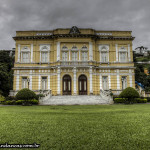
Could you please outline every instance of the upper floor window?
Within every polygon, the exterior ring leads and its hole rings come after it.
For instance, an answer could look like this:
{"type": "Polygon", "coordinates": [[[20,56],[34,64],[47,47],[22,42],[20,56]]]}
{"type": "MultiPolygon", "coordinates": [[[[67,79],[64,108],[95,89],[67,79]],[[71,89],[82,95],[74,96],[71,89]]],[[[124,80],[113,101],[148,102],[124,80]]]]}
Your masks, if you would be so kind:
{"type": "Polygon", "coordinates": [[[40,62],[44,63],[48,63],[49,61],[49,57],[50,45],[40,45],[40,62]]]}
{"type": "Polygon", "coordinates": [[[87,52],[82,52],[82,61],[87,61],[88,59],[88,57],[87,52]]]}
{"type": "Polygon", "coordinates": [[[48,62],[48,58],[47,60],[48,56],[48,52],[42,52],[41,56],[42,54],[42,62],[44,63],[48,62]]]}
{"type": "Polygon", "coordinates": [[[127,49],[123,47],[122,46],[119,50],[119,61],[122,62],[127,62],[127,49]]]}
{"type": "Polygon", "coordinates": [[[99,46],[100,56],[100,62],[108,62],[109,60],[109,45],[101,45],[99,46]]]}
{"type": "Polygon", "coordinates": [[[108,62],[108,53],[106,52],[101,52],[101,61],[104,62],[108,62]]]}
{"type": "Polygon", "coordinates": [[[63,61],[67,61],[68,59],[68,52],[62,52],[62,59],[63,61]]]}
{"type": "Polygon", "coordinates": [[[72,52],[72,61],[77,61],[78,60],[77,53],[78,52],[72,52]]]}
{"type": "Polygon", "coordinates": [[[23,47],[21,51],[21,62],[25,63],[29,63],[30,61],[30,49],[27,47],[23,47]]]}

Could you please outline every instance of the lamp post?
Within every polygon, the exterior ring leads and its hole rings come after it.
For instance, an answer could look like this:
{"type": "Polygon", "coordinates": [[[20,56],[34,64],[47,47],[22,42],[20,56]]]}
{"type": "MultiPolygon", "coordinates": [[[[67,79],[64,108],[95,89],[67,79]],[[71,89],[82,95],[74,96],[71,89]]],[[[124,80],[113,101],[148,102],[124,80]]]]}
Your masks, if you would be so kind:
{"type": "Polygon", "coordinates": [[[29,88],[29,86],[30,80],[31,79],[27,78],[28,86],[28,90],[29,88]]]}

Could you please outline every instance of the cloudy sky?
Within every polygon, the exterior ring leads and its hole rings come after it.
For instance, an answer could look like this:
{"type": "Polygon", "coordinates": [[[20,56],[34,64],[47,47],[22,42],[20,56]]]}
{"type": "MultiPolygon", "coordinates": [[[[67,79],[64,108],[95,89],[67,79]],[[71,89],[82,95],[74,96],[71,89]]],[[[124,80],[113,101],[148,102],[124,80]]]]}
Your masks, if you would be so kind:
{"type": "Polygon", "coordinates": [[[11,49],[16,46],[12,38],[15,34],[15,30],[49,30],[62,27],[67,28],[71,28],[69,27],[75,26],[83,28],[93,28],[99,30],[132,30],[132,36],[136,37],[133,43],[133,48],[137,47],[142,45],[148,47],[150,50],[150,0],[0,0],[0,49],[11,49]]]}

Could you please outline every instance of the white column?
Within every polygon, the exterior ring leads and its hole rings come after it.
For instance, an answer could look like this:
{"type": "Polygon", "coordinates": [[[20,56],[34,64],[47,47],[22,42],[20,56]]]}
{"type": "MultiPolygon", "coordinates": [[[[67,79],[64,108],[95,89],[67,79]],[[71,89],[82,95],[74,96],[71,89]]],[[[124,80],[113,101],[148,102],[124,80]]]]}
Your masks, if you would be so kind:
{"type": "Polygon", "coordinates": [[[20,44],[18,44],[18,62],[20,62],[20,44]]]}
{"type": "Polygon", "coordinates": [[[41,49],[40,51],[40,63],[41,61],[41,49]]]}
{"type": "Polygon", "coordinates": [[[58,67],[57,72],[57,94],[60,95],[60,67],[58,67]]]}
{"type": "Polygon", "coordinates": [[[100,63],[101,61],[101,51],[99,51],[100,63]]]}
{"type": "Polygon", "coordinates": [[[118,44],[115,44],[116,50],[116,62],[118,62],[118,44]]]}
{"type": "Polygon", "coordinates": [[[70,49],[69,51],[69,62],[70,60],[70,49]]]}
{"type": "Polygon", "coordinates": [[[93,59],[93,47],[92,42],[89,42],[89,60],[92,61],[93,59]]]}
{"type": "Polygon", "coordinates": [[[111,76],[109,74],[108,77],[109,89],[111,89],[111,76]]]}
{"type": "Polygon", "coordinates": [[[90,80],[90,94],[93,94],[93,90],[92,81],[92,67],[89,68],[90,80]]]}
{"type": "Polygon", "coordinates": [[[40,91],[41,89],[41,75],[39,75],[38,88],[40,91]]]}
{"type": "Polygon", "coordinates": [[[108,59],[108,63],[109,61],[109,50],[107,53],[108,59]]]}
{"type": "Polygon", "coordinates": [[[31,64],[33,61],[33,44],[31,44],[31,64]]]}
{"type": "Polygon", "coordinates": [[[29,89],[32,90],[32,70],[30,70],[30,74],[29,78],[30,80],[29,85],[29,89]]]}
{"type": "Polygon", "coordinates": [[[20,78],[19,74],[19,70],[17,70],[16,83],[16,90],[19,90],[19,76],[20,78]]]}
{"type": "Polygon", "coordinates": [[[120,90],[120,80],[119,69],[117,69],[117,90],[120,90]]]}
{"type": "Polygon", "coordinates": [[[102,75],[100,73],[100,91],[102,88],[102,75]]]}
{"type": "Polygon", "coordinates": [[[80,54],[81,56],[80,52],[81,53],[79,49],[79,61],[81,60],[80,56],[81,58],[80,54]]]}
{"type": "Polygon", "coordinates": [[[76,86],[76,68],[75,66],[73,70],[74,76],[74,95],[78,94],[77,93],[76,86]]]}
{"type": "Polygon", "coordinates": [[[61,60],[60,59],[60,42],[57,42],[57,61],[61,60]]]}
{"type": "Polygon", "coordinates": [[[133,70],[129,69],[129,79],[130,87],[134,86],[132,84],[132,71],[133,70]]]}
{"type": "Polygon", "coordinates": [[[128,57],[129,61],[131,61],[130,52],[130,44],[128,44],[128,57]]]}
{"type": "Polygon", "coordinates": [[[48,75],[48,90],[50,90],[50,75],[48,75]]]}

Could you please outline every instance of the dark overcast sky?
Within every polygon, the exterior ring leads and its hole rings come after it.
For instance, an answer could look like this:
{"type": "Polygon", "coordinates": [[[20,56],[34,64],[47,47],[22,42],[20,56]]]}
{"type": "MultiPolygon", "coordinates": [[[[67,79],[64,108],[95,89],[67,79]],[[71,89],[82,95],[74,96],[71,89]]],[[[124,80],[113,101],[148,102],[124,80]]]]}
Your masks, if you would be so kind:
{"type": "Polygon", "coordinates": [[[146,46],[150,48],[150,0],[0,0],[0,49],[11,49],[15,47],[15,43],[12,38],[15,34],[16,30],[49,30],[62,27],[67,28],[71,28],[69,27],[75,26],[83,28],[93,28],[99,30],[132,30],[132,36],[136,37],[133,43],[133,48],[141,45],[146,46]]]}

